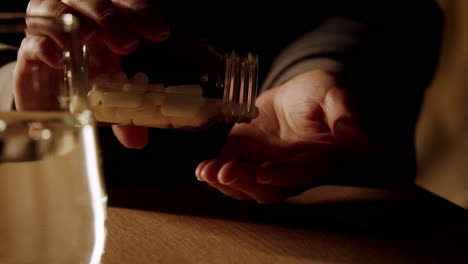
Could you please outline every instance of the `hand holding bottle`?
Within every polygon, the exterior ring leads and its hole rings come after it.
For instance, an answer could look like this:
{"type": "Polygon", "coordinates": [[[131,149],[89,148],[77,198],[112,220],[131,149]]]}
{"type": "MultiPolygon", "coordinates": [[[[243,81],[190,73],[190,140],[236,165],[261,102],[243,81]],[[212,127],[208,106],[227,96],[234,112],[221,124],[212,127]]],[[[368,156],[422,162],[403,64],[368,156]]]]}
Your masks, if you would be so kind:
{"type": "MultiPolygon", "coordinates": [[[[120,62],[118,56],[120,54],[129,54],[137,48],[141,37],[156,42],[165,40],[170,36],[169,26],[157,9],[149,0],[87,0],[83,1],[67,0],[31,0],[28,5],[27,12],[28,16],[48,16],[57,17],[67,13],[73,13],[80,21],[80,35],[83,43],[100,47],[100,58],[106,61],[105,71],[110,72],[118,71],[120,62]]],[[[46,100],[33,100],[33,98],[51,91],[34,91],[30,81],[34,74],[40,74],[41,78],[48,79],[57,79],[49,77],[60,74],[63,55],[57,47],[61,45],[61,38],[52,32],[28,32],[27,37],[23,39],[13,77],[15,92],[16,107],[20,109],[39,110],[53,109],[55,102],[51,102],[47,105],[38,105],[37,101],[42,103],[46,100]]],[[[147,143],[147,128],[131,126],[114,126],[113,129],[118,139],[126,146],[132,148],[141,148],[147,143]]]]}

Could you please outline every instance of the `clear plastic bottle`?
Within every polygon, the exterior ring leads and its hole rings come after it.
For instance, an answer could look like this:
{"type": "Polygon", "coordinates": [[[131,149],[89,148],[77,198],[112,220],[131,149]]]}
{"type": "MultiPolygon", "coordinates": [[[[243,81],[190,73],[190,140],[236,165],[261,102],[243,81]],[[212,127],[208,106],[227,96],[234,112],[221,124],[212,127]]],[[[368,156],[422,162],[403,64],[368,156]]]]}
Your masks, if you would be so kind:
{"type": "MultiPolygon", "coordinates": [[[[89,101],[93,110],[97,121],[102,122],[120,124],[128,124],[132,123],[139,126],[191,130],[199,130],[220,122],[233,123],[247,123],[258,116],[259,112],[255,105],[258,83],[258,57],[250,53],[242,55],[235,51],[227,52],[211,45],[209,41],[203,39],[183,38],[177,38],[161,43],[142,42],[137,50],[130,55],[120,56],[120,65],[109,74],[95,74],[91,79],[92,89],[88,94],[89,101]]],[[[106,65],[99,57],[100,52],[88,52],[90,71],[96,71],[97,61],[101,61],[101,68],[106,65]]],[[[108,65],[112,68],[116,65],[108,65]]]]}

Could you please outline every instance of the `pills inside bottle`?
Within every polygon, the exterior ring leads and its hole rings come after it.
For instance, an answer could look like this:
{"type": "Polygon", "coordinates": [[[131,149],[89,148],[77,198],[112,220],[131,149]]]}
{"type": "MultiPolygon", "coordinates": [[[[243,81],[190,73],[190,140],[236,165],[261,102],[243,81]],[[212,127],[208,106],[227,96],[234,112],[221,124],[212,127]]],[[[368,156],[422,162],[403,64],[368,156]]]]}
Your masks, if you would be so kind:
{"type": "Polygon", "coordinates": [[[195,130],[207,128],[217,123],[223,122],[230,123],[247,123],[259,115],[255,104],[258,82],[258,57],[249,53],[243,57],[234,51],[229,53],[214,47],[205,40],[179,40],[163,43],[143,43],[137,51],[129,55],[119,57],[123,68],[119,71],[115,71],[110,74],[95,74],[91,81],[91,89],[88,93],[88,100],[96,120],[100,122],[125,125],[132,124],[139,126],[172,129],[195,130]]]}

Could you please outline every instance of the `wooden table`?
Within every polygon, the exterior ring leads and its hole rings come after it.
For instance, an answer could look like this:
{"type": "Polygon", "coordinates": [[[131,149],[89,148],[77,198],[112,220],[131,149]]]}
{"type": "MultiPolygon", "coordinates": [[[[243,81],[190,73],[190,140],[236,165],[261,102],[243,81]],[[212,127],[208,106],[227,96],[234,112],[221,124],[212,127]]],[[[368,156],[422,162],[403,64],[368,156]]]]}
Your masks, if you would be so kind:
{"type": "Polygon", "coordinates": [[[108,235],[103,264],[120,263],[263,263],[344,263],[348,264],[389,263],[468,263],[468,219],[466,211],[421,190],[389,190],[358,187],[326,186],[313,189],[283,204],[275,205],[261,205],[248,201],[238,201],[227,197],[203,184],[142,188],[109,188],[108,235]]]}

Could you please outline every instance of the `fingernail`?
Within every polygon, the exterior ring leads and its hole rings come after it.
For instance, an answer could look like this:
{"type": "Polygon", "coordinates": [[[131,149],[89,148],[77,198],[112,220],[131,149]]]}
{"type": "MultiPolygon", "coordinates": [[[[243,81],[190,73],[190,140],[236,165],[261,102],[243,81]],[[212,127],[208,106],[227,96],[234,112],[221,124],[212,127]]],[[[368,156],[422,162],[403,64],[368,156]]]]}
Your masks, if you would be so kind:
{"type": "Polygon", "coordinates": [[[198,166],[195,171],[195,176],[196,176],[199,181],[200,179],[199,177],[200,173],[200,168],[199,167],[201,166],[198,166]]]}
{"type": "Polygon", "coordinates": [[[214,178],[212,175],[211,177],[207,174],[202,172],[202,173],[201,177],[202,181],[210,182],[214,183],[218,181],[215,175],[214,178]]]}
{"type": "Polygon", "coordinates": [[[272,178],[267,175],[260,175],[256,177],[257,182],[258,182],[262,184],[270,184],[272,182],[272,178]]]}
{"type": "Polygon", "coordinates": [[[212,166],[217,166],[216,162],[215,164],[211,163],[212,164],[207,164],[200,172],[200,178],[202,181],[211,182],[217,182],[217,171],[220,170],[212,166]]]}
{"type": "Polygon", "coordinates": [[[223,176],[225,177],[220,178],[219,181],[221,183],[225,185],[230,185],[234,183],[237,179],[237,177],[232,177],[234,178],[223,176]]]}
{"type": "Polygon", "coordinates": [[[138,47],[139,42],[138,38],[137,40],[134,40],[123,46],[124,49],[132,49],[136,48],[137,45],[138,47]]]}

